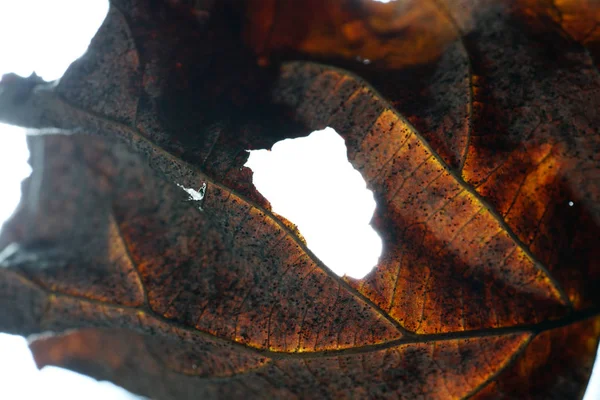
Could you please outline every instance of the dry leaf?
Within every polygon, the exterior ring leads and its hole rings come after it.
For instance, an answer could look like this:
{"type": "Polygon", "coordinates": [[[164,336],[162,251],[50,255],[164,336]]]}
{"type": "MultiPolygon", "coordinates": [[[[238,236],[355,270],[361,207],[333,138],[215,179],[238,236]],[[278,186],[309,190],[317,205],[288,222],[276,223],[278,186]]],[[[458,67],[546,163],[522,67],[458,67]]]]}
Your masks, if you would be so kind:
{"type": "Polygon", "coordinates": [[[36,79],[3,78],[0,88],[0,120],[37,128],[53,128],[74,134],[31,138],[33,174],[24,186],[24,201],[0,238],[0,329],[16,333],[55,332],[31,343],[38,365],[61,365],[115,382],[135,392],[160,399],[261,397],[424,398],[576,398],[582,396],[593,363],[600,327],[598,316],[599,230],[600,78],[596,63],[598,36],[590,17],[599,10],[592,2],[502,2],[490,1],[302,2],[149,2],[113,1],[107,18],[86,55],[74,63],[57,85],[42,84],[36,79]],[[375,193],[378,206],[373,222],[385,245],[378,268],[362,280],[337,277],[312,254],[293,225],[273,212],[251,183],[251,171],[244,167],[248,149],[267,148],[280,139],[302,136],[329,125],[345,138],[350,159],[375,193]],[[182,187],[198,190],[207,185],[203,200],[191,200],[182,187]]]}

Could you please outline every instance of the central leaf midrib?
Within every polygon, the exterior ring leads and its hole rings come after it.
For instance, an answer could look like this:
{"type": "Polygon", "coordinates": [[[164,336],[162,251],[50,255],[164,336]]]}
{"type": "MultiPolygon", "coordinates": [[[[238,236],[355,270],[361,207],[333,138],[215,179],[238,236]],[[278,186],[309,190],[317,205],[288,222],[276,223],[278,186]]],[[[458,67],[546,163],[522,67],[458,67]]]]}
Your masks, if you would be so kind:
{"type": "Polygon", "coordinates": [[[49,296],[60,297],[118,310],[142,311],[152,318],[173,327],[214,341],[228,344],[242,351],[246,351],[275,359],[315,359],[356,354],[370,353],[404,345],[439,342],[461,339],[474,339],[492,336],[498,336],[521,333],[530,333],[535,336],[547,331],[571,325],[591,318],[600,316],[600,307],[591,308],[583,311],[574,312],[561,319],[533,324],[526,324],[504,327],[430,334],[415,334],[410,337],[391,340],[376,344],[366,345],[343,349],[300,352],[292,352],[276,351],[249,346],[231,339],[220,337],[167,318],[159,314],[146,305],[138,307],[108,303],[77,295],[67,294],[49,289],[43,283],[33,280],[21,271],[10,271],[49,296]]]}

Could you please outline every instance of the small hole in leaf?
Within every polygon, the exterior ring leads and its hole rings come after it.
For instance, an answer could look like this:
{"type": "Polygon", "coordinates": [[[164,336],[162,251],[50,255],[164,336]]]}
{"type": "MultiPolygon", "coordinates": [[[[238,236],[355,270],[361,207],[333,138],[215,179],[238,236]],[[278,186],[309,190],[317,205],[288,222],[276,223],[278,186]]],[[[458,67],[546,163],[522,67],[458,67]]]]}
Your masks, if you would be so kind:
{"type": "Polygon", "coordinates": [[[191,201],[199,202],[198,206],[200,210],[202,210],[201,203],[205,196],[207,188],[207,185],[205,181],[200,188],[196,190],[192,188],[187,188],[180,184],[176,184],[181,188],[188,194],[190,202],[191,201]]]}
{"type": "Polygon", "coordinates": [[[330,128],[311,133],[308,137],[284,140],[275,144],[272,149],[251,151],[246,166],[254,171],[253,182],[259,192],[269,200],[274,211],[297,225],[308,246],[332,271],[341,276],[346,275],[355,278],[362,278],[376,266],[382,250],[382,241],[370,224],[376,205],[372,192],[367,189],[364,179],[349,163],[344,139],[330,128]]]}

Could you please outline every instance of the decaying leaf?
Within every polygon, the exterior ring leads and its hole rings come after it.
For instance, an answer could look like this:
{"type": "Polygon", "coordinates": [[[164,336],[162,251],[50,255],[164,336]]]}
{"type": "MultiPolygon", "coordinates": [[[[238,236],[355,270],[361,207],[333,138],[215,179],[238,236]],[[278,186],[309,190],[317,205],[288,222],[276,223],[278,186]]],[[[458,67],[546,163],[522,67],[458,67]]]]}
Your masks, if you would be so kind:
{"type": "Polygon", "coordinates": [[[60,365],[114,382],[137,393],[160,399],[264,397],[335,398],[577,398],[582,396],[593,362],[600,330],[599,303],[600,171],[600,78],[597,67],[597,27],[588,18],[598,9],[592,2],[400,1],[383,4],[367,1],[283,2],[143,1],[113,0],[107,19],[85,55],[74,63],[57,85],[7,76],[0,84],[0,120],[62,134],[30,137],[32,176],[24,184],[23,202],[0,236],[0,330],[23,334],[53,332],[36,338],[31,345],[38,365],[60,365]],[[245,149],[269,148],[280,139],[302,136],[330,125],[346,140],[349,159],[365,178],[379,205],[372,222],[385,243],[378,267],[362,280],[338,277],[312,254],[294,225],[272,212],[268,203],[253,187],[245,149]],[[181,187],[205,191],[201,200],[191,198],[181,187]]]}

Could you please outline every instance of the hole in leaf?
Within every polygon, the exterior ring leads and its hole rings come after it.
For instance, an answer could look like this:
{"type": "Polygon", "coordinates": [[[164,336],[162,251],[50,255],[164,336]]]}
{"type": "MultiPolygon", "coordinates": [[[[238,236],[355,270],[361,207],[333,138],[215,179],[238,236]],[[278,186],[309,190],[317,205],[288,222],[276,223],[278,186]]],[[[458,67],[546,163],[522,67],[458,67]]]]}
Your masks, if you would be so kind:
{"type": "Polygon", "coordinates": [[[207,186],[206,183],[202,183],[204,184],[197,190],[196,190],[192,188],[187,188],[182,185],[178,184],[178,186],[188,193],[189,197],[189,200],[196,201],[200,201],[204,198],[207,186]]]}
{"type": "Polygon", "coordinates": [[[246,166],[254,171],[253,182],[257,189],[271,204],[274,211],[297,225],[308,246],[332,271],[341,276],[346,275],[355,278],[362,278],[376,266],[382,250],[382,241],[370,224],[376,206],[372,191],[368,190],[362,175],[349,164],[344,139],[331,128],[311,133],[308,137],[284,140],[275,144],[272,149],[251,151],[246,166]]]}

